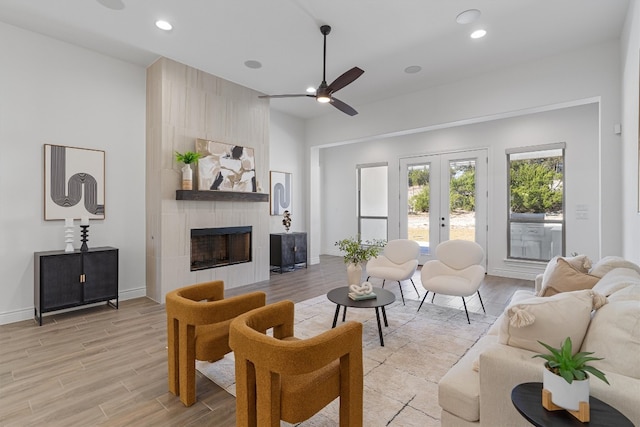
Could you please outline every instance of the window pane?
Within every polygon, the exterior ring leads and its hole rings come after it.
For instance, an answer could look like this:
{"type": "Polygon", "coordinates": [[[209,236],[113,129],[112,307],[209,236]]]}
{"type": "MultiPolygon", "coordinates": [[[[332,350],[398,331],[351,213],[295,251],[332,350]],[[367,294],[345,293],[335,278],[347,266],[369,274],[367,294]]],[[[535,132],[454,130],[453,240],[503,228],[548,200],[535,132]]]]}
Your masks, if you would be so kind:
{"type": "Polygon", "coordinates": [[[562,219],[563,209],[563,150],[546,150],[548,151],[511,154],[510,159],[510,188],[511,214],[544,214],[543,219],[562,219]],[[539,156],[545,153],[546,157],[539,156]]]}
{"type": "Polygon", "coordinates": [[[378,166],[374,167],[364,167],[360,169],[360,216],[382,216],[386,217],[388,215],[387,186],[387,166],[378,166]]]}
{"type": "Polygon", "coordinates": [[[449,238],[452,239],[475,241],[476,237],[475,228],[475,207],[476,187],[475,183],[476,169],[476,164],[475,160],[458,160],[449,162],[450,180],[450,206],[449,219],[450,225],[449,238]]]}
{"type": "Polygon", "coordinates": [[[407,229],[408,239],[418,242],[423,252],[429,254],[429,230],[430,186],[430,163],[411,165],[407,167],[407,192],[408,208],[407,229]]]}
{"type": "Polygon", "coordinates": [[[382,219],[378,219],[362,218],[360,224],[361,229],[361,233],[360,237],[363,242],[369,241],[380,240],[387,240],[387,218],[382,219]]]}
{"type": "Polygon", "coordinates": [[[563,224],[552,224],[517,222],[511,222],[510,229],[511,240],[509,257],[538,260],[549,260],[555,256],[560,256],[563,254],[562,241],[562,236],[563,224]]]}

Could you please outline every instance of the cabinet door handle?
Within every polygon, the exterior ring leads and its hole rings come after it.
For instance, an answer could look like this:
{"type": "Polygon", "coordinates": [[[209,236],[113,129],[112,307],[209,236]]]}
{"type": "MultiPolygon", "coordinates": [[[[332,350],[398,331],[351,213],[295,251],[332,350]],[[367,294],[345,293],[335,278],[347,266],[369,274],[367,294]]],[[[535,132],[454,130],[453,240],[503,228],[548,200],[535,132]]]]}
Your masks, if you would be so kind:
{"type": "Polygon", "coordinates": [[[81,274],[80,277],[80,283],[85,283],[86,281],[86,279],[85,274],[81,274]]]}

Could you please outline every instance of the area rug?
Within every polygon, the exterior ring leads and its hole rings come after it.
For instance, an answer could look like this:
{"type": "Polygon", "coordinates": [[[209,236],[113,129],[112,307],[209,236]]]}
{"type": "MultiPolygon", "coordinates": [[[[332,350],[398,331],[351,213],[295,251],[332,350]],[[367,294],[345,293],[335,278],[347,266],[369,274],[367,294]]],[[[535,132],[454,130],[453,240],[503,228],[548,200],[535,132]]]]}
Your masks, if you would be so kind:
{"type": "MultiPolygon", "coordinates": [[[[497,318],[481,313],[470,313],[471,325],[467,323],[464,311],[432,304],[426,302],[418,313],[419,301],[408,299],[405,306],[398,300],[386,308],[389,327],[383,327],[384,347],[380,345],[374,309],[348,308],[347,319],[363,322],[364,395],[364,426],[403,426],[440,426],[440,409],[437,399],[437,384],[440,379],[488,329],[497,318]]],[[[314,336],[331,328],[336,306],[323,295],[295,305],[295,336],[302,338],[314,336]]],[[[198,371],[235,396],[234,360],[232,353],[216,363],[197,362],[198,371]]],[[[337,399],[312,418],[296,425],[307,427],[325,427],[338,425],[338,411],[339,403],[337,399]]]]}

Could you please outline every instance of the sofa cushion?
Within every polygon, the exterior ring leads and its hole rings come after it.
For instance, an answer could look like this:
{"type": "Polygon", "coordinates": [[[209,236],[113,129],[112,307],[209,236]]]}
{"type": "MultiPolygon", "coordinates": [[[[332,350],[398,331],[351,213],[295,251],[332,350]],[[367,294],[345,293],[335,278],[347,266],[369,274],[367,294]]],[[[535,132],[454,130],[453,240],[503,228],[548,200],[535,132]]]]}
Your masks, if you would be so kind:
{"type": "Polygon", "coordinates": [[[640,285],[640,274],[633,269],[627,268],[616,268],[604,275],[592,289],[597,292],[608,297],[620,290],[632,285],[640,285]]]}
{"type": "MultiPolygon", "coordinates": [[[[640,302],[640,284],[632,284],[615,292],[608,297],[608,301],[612,302],[623,301],[633,301],[640,302]]],[[[640,304],[638,308],[640,309],[640,304]]]]}
{"type": "Polygon", "coordinates": [[[595,313],[586,334],[581,350],[592,352],[594,357],[600,357],[604,360],[591,361],[590,365],[602,370],[614,372],[635,378],[640,379],[640,327],[640,286],[633,286],[617,292],[632,298],[612,301],[595,313]]]}
{"type": "Polygon", "coordinates": [[[497,345],[497,337],[494,335],[490,336],[486,335],[479,340],[468,351],[440,380],[438,386],[438,403],[444,410],[453,414],[467,421],[473,422],[480,420],[480,392],[479,373],[473,368],[480,354],[487,349],[497,345]]]}
{"type": "Polygon", "coordinates": [[[589,272],[590,274],[595,276],[602,277],[610,271],[616,268],[631,268],[640,273],[640,266],[621,257],[615,256],[606,256],[597,262],[589,272]]]}
{"type": "Polygon", "coordinates": [[[538,296],[551,296],[561,292],[575,291],[577,290],[590,289],[598,282],[600,278],[580,271],[573,267],[569,262],[562,258],[558,258],[555,268],[551,270],[547,277],[546,282],[543,278],[542,286],[538,296]]]}
{"type": "Polygon", "coordinates": [[[524,299],[516,300],[506,308],[499,335],[499,343],[536,352],[548,352],[538,341],[543,342],[554,347],[559,347],[566,338],[570,336],[576,353],[581,346],[590,321],[592,310],[607,302],[604,297],[590,290],[580,290],[582,291],[564,292],[548,297],[540,297],[536,296],[524,299]]]}

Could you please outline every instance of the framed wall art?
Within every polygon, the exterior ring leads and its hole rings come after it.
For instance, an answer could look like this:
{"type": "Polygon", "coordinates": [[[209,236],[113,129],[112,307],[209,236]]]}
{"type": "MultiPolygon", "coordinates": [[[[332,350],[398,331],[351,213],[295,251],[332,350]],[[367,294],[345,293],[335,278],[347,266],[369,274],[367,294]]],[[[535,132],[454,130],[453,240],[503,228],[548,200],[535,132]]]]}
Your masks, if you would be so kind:
{"type": "Polygon", "coordinates": [[[287,172],[271,171],[270,174],[270,210],[271,215],[283,215],[284,211],[287,210],[292,214],[292,174],[287,172]]]}
{"type": "Polygon", "coordinates": [[[202,156],[198,161],[198,190],[203,191],[209,190],[243,192],[257,192],[254,150],[253,148],[200,139],[196,140],[196,151],[202,156]]]}
{"type": "Polygon", "coordinates": [[[92,219],[105,219],[105,151],[99,150],[44,144],[44,220],[56,220],[71,218],[79,219],[85,217],[92,219]]]}

